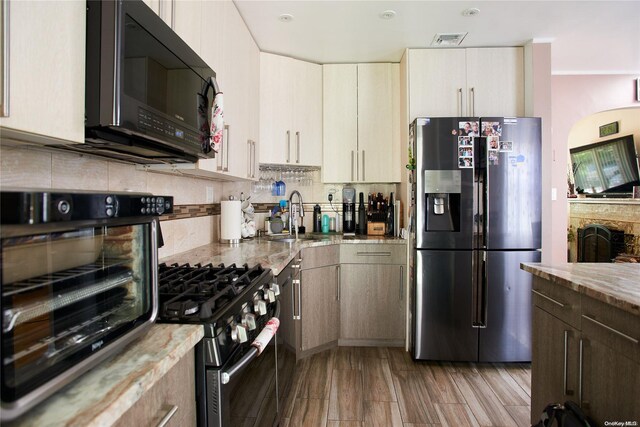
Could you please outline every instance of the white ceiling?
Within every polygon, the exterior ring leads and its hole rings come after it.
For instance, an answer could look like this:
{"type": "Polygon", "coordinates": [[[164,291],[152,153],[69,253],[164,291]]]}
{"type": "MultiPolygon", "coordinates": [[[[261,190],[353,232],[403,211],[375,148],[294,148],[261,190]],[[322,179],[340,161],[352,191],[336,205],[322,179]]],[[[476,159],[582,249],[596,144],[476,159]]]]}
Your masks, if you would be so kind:
{"type": "Polygon", "coordinates": [[[469,1],[408,1],[362,0],[358,1],[302,0],[279,1],[265,0],[234,0],[239,10],[261,50],[321,63],[370,62],[399,62],[404,48],[428,47],[437,32],[469,32],[459,47],[521,46],[531,39],[552,42],[552,73],[558,74],[640,74],[640,0],[624,1],[494,1],[483,0],[469,1]],[[472,7],[480,8],[480,14],[474,17],[464,17],[461,12],[472,7]],[[396,11],[396,18],[389,20],[380,19],[380,13],[389,9],[396,11]],[[281,22],[278,17],[285,13],[295,16],[290,23],[281,22]]]}

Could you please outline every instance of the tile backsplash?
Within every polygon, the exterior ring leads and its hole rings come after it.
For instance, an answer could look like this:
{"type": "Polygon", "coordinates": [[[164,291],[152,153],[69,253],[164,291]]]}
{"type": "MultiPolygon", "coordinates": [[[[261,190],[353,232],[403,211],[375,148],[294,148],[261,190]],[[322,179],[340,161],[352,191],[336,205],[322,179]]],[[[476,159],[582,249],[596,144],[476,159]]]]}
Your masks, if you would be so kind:
{"type": "MultiPolygon", "coordinates": [[[[237,198],[243,193],[255,204],[273,205],[288,197],[295,188],[301,193],[306,208],[310,205],[309,213],[313,212],[312,205],[316,203],[326,204],[328,192],[334,192],[333,204],[337,211],[341,210],[343,184],[322,184],[320,171],[313,172],[311,185],[303,185],[293,179],[284,181],[286,185],[286,196],[273,196],[267,191],[255,192],[251,182],[221,182],[187,176],[164,174],[138,170],[135,166],[92,156],[33,146],[20,146],[6,145],[0,139],[0,188],[68,189],[73,190],[146,192],[154,194],[173,196],[175,205],[183,212],[193,211],[194,215],[179,215],[163,220],[161,224],[165,246],[158,251],[160,259],[210,243],[218,240],[220,223],[219,202],[226,199],[231,195],[237,198]]],[[[397,184],[355,184],[356,193],[381,192],[387,196],[392,191],[397,195],[397,184]]],[[[256,217],[258,228],[263,228],[266,213],[260,212],[256,217]]],[[[328,208],[322,211],[333,214],[328,208]]],[[[307,226],[311,226],[310,215],[307,226]]]]}

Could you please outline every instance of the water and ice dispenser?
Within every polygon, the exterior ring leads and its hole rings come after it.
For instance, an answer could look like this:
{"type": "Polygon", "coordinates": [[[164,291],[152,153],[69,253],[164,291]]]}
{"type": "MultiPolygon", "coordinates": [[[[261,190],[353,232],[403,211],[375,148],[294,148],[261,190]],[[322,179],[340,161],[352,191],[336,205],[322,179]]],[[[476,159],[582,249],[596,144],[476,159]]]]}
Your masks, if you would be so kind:
{"type": "Polygon", "coordinates": [[[449,231],[456,232],[460,230],[460,212],[461,172],[457,170],[424,170],[424,176],[425,210],[426,214],[424,227],[426,232],[435,231],[449,231]]]}

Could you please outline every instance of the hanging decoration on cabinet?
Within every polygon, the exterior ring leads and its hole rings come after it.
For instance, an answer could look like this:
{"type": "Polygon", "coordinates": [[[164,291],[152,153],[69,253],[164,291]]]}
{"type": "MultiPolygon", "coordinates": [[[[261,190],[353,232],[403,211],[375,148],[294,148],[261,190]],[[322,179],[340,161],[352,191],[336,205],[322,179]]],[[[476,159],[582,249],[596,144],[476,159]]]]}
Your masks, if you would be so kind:
{"type": "Polygon", "coordinates": [[[201,133],[202,151],[208,153],[213,150],[217,154],[220,150],[220,145],[222,144],[224,127],[223,98],[215,77],[211,77],[203,85],[201,93],[198,93],[198,126],[201,133]],[[211,88],[214,94],[211,110],[211,115],[208,117],[209,103],[208,93],[211,88]]]}

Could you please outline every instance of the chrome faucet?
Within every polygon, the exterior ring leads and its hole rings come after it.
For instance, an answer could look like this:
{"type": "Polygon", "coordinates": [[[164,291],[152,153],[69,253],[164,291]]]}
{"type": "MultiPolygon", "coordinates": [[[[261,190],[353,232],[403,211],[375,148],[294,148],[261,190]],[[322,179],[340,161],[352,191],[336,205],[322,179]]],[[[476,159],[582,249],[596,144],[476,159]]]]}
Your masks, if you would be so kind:
{"type": "Polygon", "coordinates": [[[297,213],[299,213],[300,218],[304,218],[304,213],[303,202],[301,194],[297,190],[293,190],[290,195],[288,200],[288,204],[290,208],[289,228],[289,232],[290,236],[294,231],[296,234],[296,239],[298,232],[298,224],[297,213]],[[297,206],[292,204],[293,196],[297,194],[298,196],[298,202],[297,206]]]}

